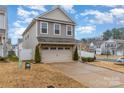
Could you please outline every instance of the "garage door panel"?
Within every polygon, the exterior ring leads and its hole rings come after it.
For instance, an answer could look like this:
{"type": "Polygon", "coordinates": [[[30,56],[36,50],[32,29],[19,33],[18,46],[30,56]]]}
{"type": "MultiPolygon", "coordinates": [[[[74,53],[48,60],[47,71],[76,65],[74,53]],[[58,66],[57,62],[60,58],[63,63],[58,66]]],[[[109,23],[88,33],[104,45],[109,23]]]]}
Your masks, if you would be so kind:
{"type": "Polygon", "coordinates": [[[42,50],[41,53],[42,51],[41,55],[42,53],[42,61],[47,63],[48,61],[48,63],[53,62],[65,62],[72,61],[72,54],[71,50],[42,50]]]}

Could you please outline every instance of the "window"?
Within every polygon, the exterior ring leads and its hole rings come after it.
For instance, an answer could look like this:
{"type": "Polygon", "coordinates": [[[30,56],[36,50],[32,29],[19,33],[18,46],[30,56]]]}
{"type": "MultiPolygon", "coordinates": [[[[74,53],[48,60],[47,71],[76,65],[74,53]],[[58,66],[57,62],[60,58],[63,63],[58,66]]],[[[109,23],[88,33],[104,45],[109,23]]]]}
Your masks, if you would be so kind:
{"type": "Polygon", "coordinates": [[[5,17],[3,13],[1,13],[0,16],[0,29],[4,29],[5,28],[4,24],[5,24],[4,18],[5,20],[4,16],[5,17]]]}
{"type": "Polygon", "coordinates": [[[43,47],[43,50],[48,50],[50,48],[47,47],[43,47]]]}
{"type": "Polygon", "coordinates": [[[70,36],[72,35],[72,26],[67,25],[66,30],[66,34],[70,36]]]}
{"type": "Polygon", "coordinates": [[[70,48],[65,48],[65,50],[70,50],[70,48]]]}
{"type": "Polygon", "coordinates": [[[52,50],[56,50],[56,47],[51,47],[53,48],[49,48],[52,50]]]}
{"type": "Polygon", "coordinates": [[[63,50],[63,48],[61,47],[59,48],[57,49],[59,50],[63,50]]]}
{"type": "Polygon", "coordinates": [[[61,25],[59,24],[54,24],[54,34],[56,35],[60,35],[60,33],[61,25]]]}
{"type": "Polygon", "coordinates": [[[27,35],[27,40],[29,37],[29,35],[27,35]]]}
{"type": "Polygon", "coordinates": [[[41,33],[46,34],[48,33],[48,23],[46,22],[42,22],[41,25],[41,33]]]}

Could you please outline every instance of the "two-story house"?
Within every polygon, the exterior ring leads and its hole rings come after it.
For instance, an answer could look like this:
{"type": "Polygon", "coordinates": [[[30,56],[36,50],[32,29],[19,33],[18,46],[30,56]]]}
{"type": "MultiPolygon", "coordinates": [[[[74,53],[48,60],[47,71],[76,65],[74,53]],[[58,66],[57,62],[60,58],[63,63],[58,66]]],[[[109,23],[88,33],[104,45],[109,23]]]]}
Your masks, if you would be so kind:
{"type": "Polygon", "coordinates": [[[109,38],[111,39],[104,41],[103,41],[97,45],[97,43],[93,43],[97,46],[100,46],[98,47],[97,47],[95,51],[96,51],[96,54],[108,54],[121,56],[124,55],[124,40],[116,39],[109,38]]]}
{"type": "Polygon", "coordinates": [[[123,56],[124,54],[124,40],[116,39],[110,39],[104,42],[106,43],[104,44],[107,51],[108,50],[110,53],[110,54],[115,55],[123,56]]]}
{"type": "Polygon", "coordinates": [[[70,62],[72,61],[73,53],[75,46],[75,38],[74,40],[75,34],[75,23],[67,14],[64,10],[59,7],[57,7],[53,9],[38,16],[39,17],[34,18],[30,24],[26,29],[23,34],[23,48],[28,49],[32,49],[33,53],[32,55],[32,59],[34,59],[35,49],[35,48],[38,44],[40,47],[41,58],[42,62],[46,63],[49,62],[70,62]]]}
{"type": "Polygon", "coordinates": [[[0,6],[0,56],[3,57],[7,56],[8,52],[7,51],[7,41],[8,37],[7,39],[8,34],[7,36],[8,33],[7,28],[7,7],[5,6],[0,6]]]}

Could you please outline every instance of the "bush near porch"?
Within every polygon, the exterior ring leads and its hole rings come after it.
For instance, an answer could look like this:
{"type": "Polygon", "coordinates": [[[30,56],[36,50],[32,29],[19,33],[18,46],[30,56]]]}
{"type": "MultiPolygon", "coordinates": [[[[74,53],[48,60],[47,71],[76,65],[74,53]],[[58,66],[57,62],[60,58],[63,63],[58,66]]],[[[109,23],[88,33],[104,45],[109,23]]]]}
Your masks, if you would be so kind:
{"type": "Polygon", "coordinates": [[[39,48],[38,44],[35,49],[35,63],[40,63],[41,62],[41,58],[39,48]]]}
{"type": "Polygon", "coordinates": [[[77,47],[76,47],[73,55],[73,59],[74,61],[78,61],[79,58],[78,53],[77,47]]]}
{"type": "Polygon", "coordinates": [[[0,62],[7,62],[7,58],[4,57],[0,57],[0,62]]]}
{"type": "Polygon", "coordinates": [[[94,58],[86,57],[81,57],[82,62],[91,62],[95,61],[95,56],[94,58]]]}
{"type": "Polygon", "coordinates": [[[19,58],[15,55],[9,55],[7,58],[8,60],[14,62],[18,62],[19,58]]]}

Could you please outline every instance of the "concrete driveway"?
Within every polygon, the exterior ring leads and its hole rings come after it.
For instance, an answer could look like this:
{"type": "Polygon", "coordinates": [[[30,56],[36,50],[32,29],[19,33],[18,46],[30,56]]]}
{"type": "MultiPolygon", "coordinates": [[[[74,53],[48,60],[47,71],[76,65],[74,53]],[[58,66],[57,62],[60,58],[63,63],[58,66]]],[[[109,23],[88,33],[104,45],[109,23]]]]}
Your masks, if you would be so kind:
{"type": "Polygon", "coordinates": [[[68,76],[78,81],[84,85],[85,85],[92,88],[101,88],[114,87],[112,88],[117,87],[124,87],[124,74],[122,73],[121,73],[107,69],[99,67],[93,66],[88,64],[76,62],[74,63],[75,62],[70,63],[72,62],[68,63],[55,63],[49,64],[58,69],[64,73],[68,76]]]}

